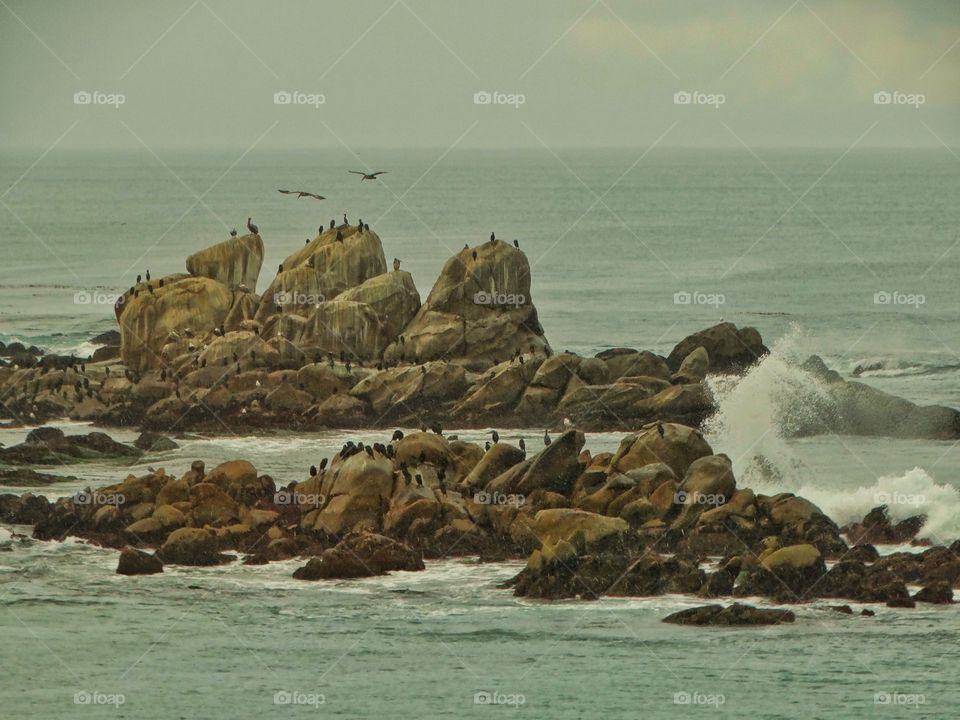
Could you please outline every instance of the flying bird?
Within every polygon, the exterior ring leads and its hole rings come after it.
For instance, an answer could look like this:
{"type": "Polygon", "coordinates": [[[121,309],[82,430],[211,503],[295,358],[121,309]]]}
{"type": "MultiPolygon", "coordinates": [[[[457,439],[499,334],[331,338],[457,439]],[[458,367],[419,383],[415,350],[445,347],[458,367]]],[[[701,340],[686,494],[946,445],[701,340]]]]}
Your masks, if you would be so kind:
{"type": "Polygon", "coordinates": [[[298,199],[306,197],[310,197],[319,200],[327,199],[325,197],[317,194],[306,191],[294,190],[286,190],[280,189],[278,190],[281,194],[292,195],[296,195],[298,199]]]}
{"type": "Polygon", "coordinates": [[[368,180],[376,180],[378,175],[385,174],[389,171],[377,171],[373,173],[368,173],[361,171],[348,171],[349,173],[354,174],[359,174],[362,176],[361,181],[368,180]]]}

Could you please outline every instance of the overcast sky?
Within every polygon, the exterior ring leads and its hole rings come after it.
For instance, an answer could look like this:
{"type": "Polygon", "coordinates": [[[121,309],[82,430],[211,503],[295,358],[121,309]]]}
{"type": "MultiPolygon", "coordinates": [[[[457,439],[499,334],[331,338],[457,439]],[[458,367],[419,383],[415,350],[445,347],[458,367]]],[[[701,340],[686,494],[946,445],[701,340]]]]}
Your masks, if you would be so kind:
{"type": "Polygon", "coordinates": [[[84,147],[150,147],[251,148],[324,146],[447,147],[459,140],[461,147],[647,146],[659,140],[664,146],[849,146],[866,133],[862,145],[956,147],[960,134],[960,2],[956,0],[515,0],[43,0],[0,0],[0,145],[7,148],[84,147]],[[476,104],[475,93],[497,91],[491,104],[476,104]],[[88,105],[74,102],[77,92],[97,93],[88,105]],[[697,93],[688,105],[675,102],[677,92],[697,93]],[[291,104],[275,104],[275,93],[291,93],[291,104]],[[890,104],[876,104],[877,92],[889,92],[890,104]]]}

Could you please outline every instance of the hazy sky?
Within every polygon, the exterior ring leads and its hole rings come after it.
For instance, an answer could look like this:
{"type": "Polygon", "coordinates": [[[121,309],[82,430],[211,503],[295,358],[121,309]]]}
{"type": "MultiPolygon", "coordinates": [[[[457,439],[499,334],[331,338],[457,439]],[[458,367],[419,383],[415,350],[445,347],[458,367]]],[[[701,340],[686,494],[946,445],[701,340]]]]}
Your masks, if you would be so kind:
{"type": "Polygon", "coordinates": [[[695,146],[849,146],[860,138],[863,146],[956,146],[960,140],[960,2],[956,0],[475,0],[111,0],[0,0],[0,144],[4,147],[141,147],[254,147],[356,146],[517,147],[690,145],[695,146]],[[75,92],[123,94],[123,105],[104,95],[91,96],[91,104],[75,104],[75,92]],[[475,104],[474,94],[499,91],[507,104],[475,104]],[[300,93],[291,104],[275,104],[277,92],[300,93]],[[688,105],[675,103],[676,92],[699,92],[688,105]],[[877,92],[889,92],[890,104],[876,104],[877,92]]]}

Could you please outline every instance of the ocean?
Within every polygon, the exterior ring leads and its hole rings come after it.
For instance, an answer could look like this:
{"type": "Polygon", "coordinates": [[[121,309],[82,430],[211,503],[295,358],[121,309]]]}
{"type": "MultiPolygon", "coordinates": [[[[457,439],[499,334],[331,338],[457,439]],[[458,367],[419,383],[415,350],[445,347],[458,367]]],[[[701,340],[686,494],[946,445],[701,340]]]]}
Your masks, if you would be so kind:
{"type": "MultiPolygon", "coordinates": [[[[840,373],[916,402],[960,406],[960,324],[956,323],[960,261],[960,164],[945,151],[861,150],[726,150],[655,149],[567,150],[366,150],[362,162],[389,171],[382,182],[362,182],[345,171],[363,166],[346,150],[199,152],[54,152],[0,154],[4,262],[0,266],[0,341],[18,340],[59,352],[89,352],[91,336],[115,327],[111,303],[76,301],[120,292],[149,268],[153,276],[184,271],[185,256],[242,229],[252,215],[267,245],[260,290],[279,263],[332,218],[363,218],[383,239],[387,259],[400,258],[425,298],[444,261],[465,243],[517,238],[532,264],[532,298],[553,349],[590,354],[619,345],[667,353],[682,337],[722,320],[757,327],[773,353],[742,380],[715,379],[721,409],[706,430],[712,446],[733,458],[739,484],[765,492],[794,491],[809,498],[840,523],[853,521],[888,498],[895,520],[923,511],[929,519],[921,534],[937,543],[960,537],[960,473],[955,442],[822,435],[794,440],[784,430],[822,390],[794,365],[814,352],[840,373]],[[279,195],[277,188],[307,189],[328,196],[324,202],[279,195]],[[776,475],[757,472],[759,460],[776,475]]],[[[951,607],[877,608],[876,618],[840,615],[817,603],[799,608],[796,624],[762,629],[705,631],[660,624],[666,613],[700,603],[688,597],[548,603],[518,599],[498,585],[519,570],[519,563],[429,562],[425,571],[350,582],[301,583],[290,577],[299,560],[254,567],[171,568],[160,577],[114,576],[116,553],[78,543],[21,543],[0,527],[0,571],[2,706],[10,717],[76,718],[106,711],[120,717],[226,717],[253,714],[350,717],[451,717],[517,711],[536,718],[669,717],[693,711],[720,717],[806,718],[949,717],[960,699],[951,671],[960,619],[951,607]]],[[[259,436],[190,437],[177,450],[124,467],[105,463],[50,469],[78,479],[35,490],[56,497],[155,465],[179,474],[196,458],[215,463],[242,456],[282,484],[305,478],[308,465],[337,450],[347,437],[382,441],[382,434],[333,432],[308,435],[277,432],[259,436]]],[[[624,432],[589,434],[586,446],[595,453],[614,449],[624,432]]],[[[500,429],[502,438],[536,440],[538,432],[500,429]]],[[[21,441],[27,429],[4,429],[0,443],[21,441]]]]}

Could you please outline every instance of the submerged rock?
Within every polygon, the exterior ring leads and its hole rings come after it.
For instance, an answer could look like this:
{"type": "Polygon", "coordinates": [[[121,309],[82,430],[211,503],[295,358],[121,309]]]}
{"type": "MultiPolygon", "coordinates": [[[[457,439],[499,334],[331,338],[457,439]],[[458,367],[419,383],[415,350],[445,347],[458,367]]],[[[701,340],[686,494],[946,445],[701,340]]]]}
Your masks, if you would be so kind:
{"type": "Polygon", "coordinates": [[[749,626],[791,623],[795,621],[795,614],[790,610],[759,609],[749,605],[739,603],[735,603],[729,606],[711,605],[688,609],[676,612],[664,618],[663,622],[674,624],[704,626],[749,626]]]}

